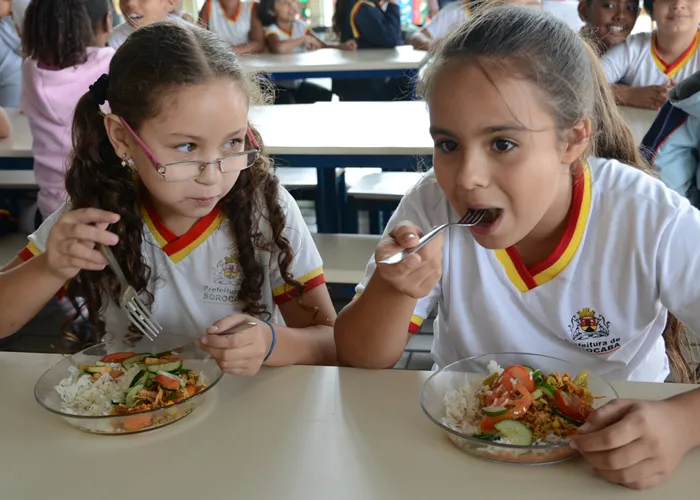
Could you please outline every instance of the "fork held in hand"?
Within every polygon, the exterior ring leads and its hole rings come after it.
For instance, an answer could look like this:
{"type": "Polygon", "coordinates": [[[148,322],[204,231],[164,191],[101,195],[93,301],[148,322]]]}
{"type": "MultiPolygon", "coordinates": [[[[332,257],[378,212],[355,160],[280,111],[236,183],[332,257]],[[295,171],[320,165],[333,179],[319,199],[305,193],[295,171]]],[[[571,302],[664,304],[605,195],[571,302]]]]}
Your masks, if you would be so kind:
{"type": "Polygon", "coordinates": [[[469,227],[478,224],[483,218],[487,212],[487,209],[471,210],[470,208],[465,216],[455,223],[444,224],[435,228],[423,236],[415,247],[408,249],[402,251],[378,262],[378,264],[396,264],[402,262],[408,256],[418,251],[428,244],[431,240],[444,230],[452,226],[469,227]]]}
{"type": "Polygon", "coordinates": [[[131,323],[135,326],[143,333],[145,337],[152,341],[157,337],[162,328],[152,316],[145,305],[141,300],[133,287],[129,285],[113,253],[109,247],[102,245],[98,245],[100,251],[107,261],[109,266],[117,277],[121,287],[120,306],[127,315],[131,323]]]}

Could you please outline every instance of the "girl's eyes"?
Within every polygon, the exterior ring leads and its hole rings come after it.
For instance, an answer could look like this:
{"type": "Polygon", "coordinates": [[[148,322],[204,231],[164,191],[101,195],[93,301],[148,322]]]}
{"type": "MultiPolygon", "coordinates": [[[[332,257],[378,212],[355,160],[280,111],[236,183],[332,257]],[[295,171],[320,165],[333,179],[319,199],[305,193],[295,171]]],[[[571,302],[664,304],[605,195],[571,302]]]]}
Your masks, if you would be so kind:
{"type": "MultiPolygon", "coordinates": [[[[186,143],[175,146],[175,149],[183,153],[191,153],[197,149],[197,145],[193,143],[186,143]]],[[[236,138],[228,141],[224,144],[224,149],[230,150],[231,149],[235,149],[241,145],[243,141],[240,139],[236,138]]]]}
{"type": "Polygon", "coordinates": [[[492,143],[492,147],[495,152],[500,153],[505,153],[516,147],[515,143],[509,140],[505,139],[495,139],[492,143]]]}
{"type": "Polygon", "coordinates": [[[188,153],[192,152],[196,149],[196,145],[192,143],[186,143],[175,146],[175,149],[181,152],[188,153]]]}
{"type": "Polygon", "coordinates": [[[454,151],[457,147],[457,145],[455,141],[447,140],[444,140],[440,141],[436,141],[435,146],[435,147],[439,149],[444,153],[449,153],[454,151]]]}

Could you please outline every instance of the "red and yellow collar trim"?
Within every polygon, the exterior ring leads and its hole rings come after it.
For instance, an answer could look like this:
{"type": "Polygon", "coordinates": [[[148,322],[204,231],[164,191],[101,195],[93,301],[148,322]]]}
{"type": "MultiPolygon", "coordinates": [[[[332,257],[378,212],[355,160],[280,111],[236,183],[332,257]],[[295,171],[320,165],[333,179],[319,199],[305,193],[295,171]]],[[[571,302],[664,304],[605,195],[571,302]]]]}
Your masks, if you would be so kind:
{"type": "Polygon", "coordinates": [[[527,268],[514,247],[493,251],[503,266],[507,276],[513,285],[521,292],[526,292],[551,280],[564,270],[571,261],[581,243],[589,217],[591,202],[591,183],[589,164],[583,163],[583,172],[574,176],[572,203],[569,219],[564,234],[552,254],[543,261],[527,268]]]}
{"type": "Polygon", "coordinates": [[[695,55],[698,49],[700,42],[700,31],[698,31],[693,41],[681,56],[674,62],[670,64],[662,60],[659,56],[657,50],[657,42],[656,33],[652,34],[651,55],[656,65],[664,74],[670,78],[674,78],[677,74],[695,55]]]}
{"type": "Polygon", "coordinates": [[[236,22],[238,19],[242,11],[243,5],[243,0],[239,0],[238,6],[233,16],[229,16],[226,12],[223,6],[219,1],[219,7],[225,18],[232,22],[236,22]]]}
{"type": "Polygon", "coordinates": [[[366,0],[358,0],[353,6],[350,13],[350,24],[353,36],[354,39],[360,38],[361,34],[358,28],[356,23],[355,18],[360,8],[364,5],[374,8],[376,7],[376,3],[366,0]]]}
{"type": "Polygon", "coordinates": [[[180,262],[207,239],[221,224],[225,217],[218,205],[210,213],[203,217],[185,234],[178,236],[167,228],[149,202],[143,200],[141,212],[143,220],[158,244],[166,255],[175,263],[180,262]]]}

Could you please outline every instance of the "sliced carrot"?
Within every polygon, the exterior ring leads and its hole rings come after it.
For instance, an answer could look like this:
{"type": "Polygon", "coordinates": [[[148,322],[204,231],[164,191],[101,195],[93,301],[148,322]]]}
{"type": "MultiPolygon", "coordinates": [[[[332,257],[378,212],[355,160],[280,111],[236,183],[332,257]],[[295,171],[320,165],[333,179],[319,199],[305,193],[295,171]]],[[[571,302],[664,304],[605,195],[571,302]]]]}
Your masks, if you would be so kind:
{"type": "Polygon", "coordinates": [[[141,414],[137,413],[132,415],[125,417],[124,422],[124,430],[128,432],[134,432],[143,429],[152,425],[152,416],[149,414],[141,414]]]}

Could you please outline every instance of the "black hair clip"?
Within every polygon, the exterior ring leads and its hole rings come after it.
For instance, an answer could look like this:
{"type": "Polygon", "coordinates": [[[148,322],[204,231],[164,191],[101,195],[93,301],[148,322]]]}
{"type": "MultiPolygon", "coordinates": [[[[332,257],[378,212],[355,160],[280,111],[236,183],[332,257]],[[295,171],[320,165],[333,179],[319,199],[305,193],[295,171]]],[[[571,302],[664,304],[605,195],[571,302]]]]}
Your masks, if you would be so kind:
{"type": "Polygon", "coordinates": [[[109,79],[107,74],[102,74],[95,83],[89,86],[89,90],[99,105],[103,105],[107,99],[107,92],[109,84],[109,79]]]}

